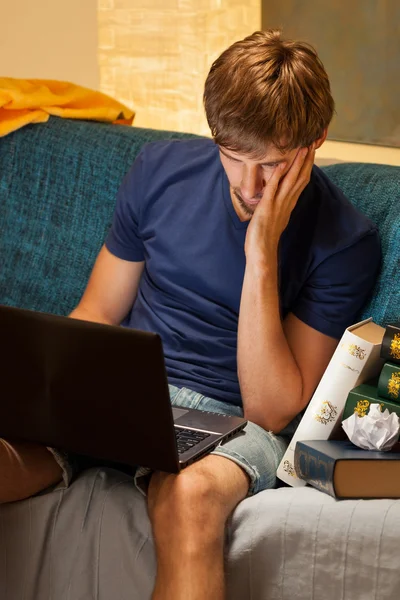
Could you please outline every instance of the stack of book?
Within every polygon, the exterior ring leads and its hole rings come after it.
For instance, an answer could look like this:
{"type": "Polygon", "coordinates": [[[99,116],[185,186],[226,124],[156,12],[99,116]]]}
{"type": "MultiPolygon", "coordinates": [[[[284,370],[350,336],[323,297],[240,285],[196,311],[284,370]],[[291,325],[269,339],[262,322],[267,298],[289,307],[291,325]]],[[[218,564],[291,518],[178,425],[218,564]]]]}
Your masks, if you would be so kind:
{"type": "Polygon", "coordinates": [[[385,329],[375,323],[370,318],[346,329],[308,405],[277,471],[277,477],[294,488],[306,485],[305,481],[297,475],[294,464],[295,447],[298,441],[311,440],[326,440],[337,437],[341,427],[341,419],[346,401],[349,393],[353,388],[379,375],[384,361],[380,355],[385,329]]]}
{"type": "Polygon", "coordinates": [[[389,325],[386,329],[381,348],[381,356],[387,360],[384,364],[379,376],[379,380],[372,380],[358,386],[351,390],[347,398],[342,418],[343,420],[356,413],[360,416],[365,416],[369,411],[370,403],[379,403],[383,412],[386,408],[390,412],[394,412],[400,416],[400,326],[389,325]]]}
{"type": "Polygon", "coordinates": [[[338,440],[342,420],[356,412],[361,416],[366,415],[372,402],[381,404],[382,410],[386,408],[400,416],[400,325],[388,325],[385,329],[368,320],[346,330],[302,419],[277,472],[279,478],[295,487],[309,484],[337,498],[361,498],[400,497],[400,445],[390,452],[375,452],[359,449],[347,440],[338,440]]]}

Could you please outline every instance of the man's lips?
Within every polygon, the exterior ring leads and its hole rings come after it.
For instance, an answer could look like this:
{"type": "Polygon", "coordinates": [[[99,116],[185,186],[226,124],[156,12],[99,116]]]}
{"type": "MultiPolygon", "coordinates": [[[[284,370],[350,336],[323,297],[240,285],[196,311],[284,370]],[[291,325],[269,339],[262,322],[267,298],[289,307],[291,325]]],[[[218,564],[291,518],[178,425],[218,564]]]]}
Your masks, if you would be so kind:
{"type": "Polygon", "coordinates": [[[237,190],[234,190],[234,193],[237,199],[247,204],[256,204],[260,202],[261,198],[262,197],[256,198],[258,197],[248,199],[244,198],[237,190]]]}
{"type": "Polygon", "coordinates": [[[246,200],[248,199],[243,199],[243,201],[247,204],[251,205],[255,205],[259,203],[261,199],[254,199],[246,200]]]}

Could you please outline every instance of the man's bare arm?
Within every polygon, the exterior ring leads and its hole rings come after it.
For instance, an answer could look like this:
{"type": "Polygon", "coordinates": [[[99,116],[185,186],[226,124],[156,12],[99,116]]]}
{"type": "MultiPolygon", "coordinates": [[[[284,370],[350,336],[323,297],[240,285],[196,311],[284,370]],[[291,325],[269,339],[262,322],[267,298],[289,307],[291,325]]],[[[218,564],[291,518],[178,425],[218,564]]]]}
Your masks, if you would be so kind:
{"type": "Polygon", "coordinates": [[[275,432],[281,431],[308,403],[337,345],[337,340],[320,333],[304,323],[290,313],[282,324],[280,319],[277,280],[266,273],[251,274],[249,269],[246,274],[243,289],[239,324],[238,347],[238,369],[245,416],[265,429],[275,432]]]}
{"type": "Polygon", "coordinates": [[[61,468],[57,463],[52,454],[43,446],[29,442],[16,442],[0,439],[0,504],[3,503],[25,499],[45,489],[61,480],[62,474],[61,468]]]}
{"type": "Polygon", "coordinates": [[[245,247],[246,267],[242,291],[238,331],[238,371],[245,416],[266,429],[279,432],[306,406],[326,367],[337,344],[337,340],[320,333],[303,323],[290,313],[283,324],[280,315],[278,284],[278,248],[280,237],[288,222],[292,211],[301,193],[309,181],[315,153],[315,145],[309,149],[300,151],[284,177],[281,167],[277,167],[267,184],[262,199],[257,207],[247,230],[245,247]]]}
{"type": "Polygon", "coordinates": [[[109,252],[107,248],[103,246],[97,258],[85,292],[81,300],[69,317],[113,325],[119,325],[131,308],[137,295],[140,280],[144,267],[144,262],[133,262],[120,259],[109,252]]]}

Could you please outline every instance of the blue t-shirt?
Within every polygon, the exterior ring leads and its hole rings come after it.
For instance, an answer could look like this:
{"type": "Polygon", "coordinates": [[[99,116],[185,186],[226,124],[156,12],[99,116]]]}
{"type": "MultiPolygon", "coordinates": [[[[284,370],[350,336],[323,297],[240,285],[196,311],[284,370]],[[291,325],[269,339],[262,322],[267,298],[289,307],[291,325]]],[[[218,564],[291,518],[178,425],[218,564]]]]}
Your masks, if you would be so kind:
{"type": "MultiPolygon", "coordinates": [[[[123,324],[133,328],[157,332],[162,338],[169,383],[189,388],[219,400],[241,405],[236,356],[239,307],[245,267],[244,245],[248,222],[241,222],[235,211],[231,200],[228,180],[219,158],[218,147],[208,138],[159,142],[145,146],[119,189],[112,227],[106,241],[107,250],[121,259],[146,262],[135,304],[123,324]]],[[[345,328],[354,322],[372,287],[380,265],[380,244],[376,227],[364,216],[360,214],[319,168],[314,166],[310,182],[300,197],[281,238],[279,257],[279,283],[282,317],[291,312],[308,325],[329,336],[340,338],[345,328]]]]}

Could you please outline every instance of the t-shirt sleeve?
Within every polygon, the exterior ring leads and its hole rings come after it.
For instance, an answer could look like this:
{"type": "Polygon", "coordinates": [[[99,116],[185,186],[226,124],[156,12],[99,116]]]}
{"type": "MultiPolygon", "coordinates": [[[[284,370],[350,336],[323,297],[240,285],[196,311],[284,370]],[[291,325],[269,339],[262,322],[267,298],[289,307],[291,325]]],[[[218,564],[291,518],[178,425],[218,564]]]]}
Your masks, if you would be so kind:
{"type": "Polygon", "coordinates": [[[106,239],[105,244],[107,248],[111,253],[119,258],[129,261],[144,261],[144,253],[143,244],[139,233],[140,211],[140,203],[143,197],[142,192],[142,180],[143,156],[141,153],[124,179],[118,191],[116,203],[111,227],[106,239]]]}
{"type": "Polygon", "coordinates": [[[371,229],[368,233],[351,245],[335,253],[327,258],[315,268],[306,282],[291,312],[301,320],[313,328],[329,336],[340,339],[347,327],[357,322],[360,312],[370,295],[379,272],[381,261],[381,251],[379,235],[377,229],[371,229]]]}

